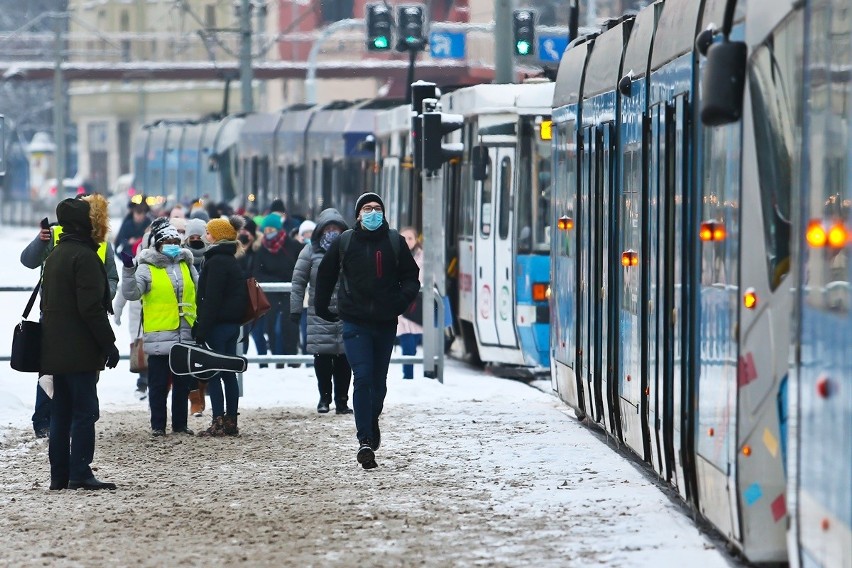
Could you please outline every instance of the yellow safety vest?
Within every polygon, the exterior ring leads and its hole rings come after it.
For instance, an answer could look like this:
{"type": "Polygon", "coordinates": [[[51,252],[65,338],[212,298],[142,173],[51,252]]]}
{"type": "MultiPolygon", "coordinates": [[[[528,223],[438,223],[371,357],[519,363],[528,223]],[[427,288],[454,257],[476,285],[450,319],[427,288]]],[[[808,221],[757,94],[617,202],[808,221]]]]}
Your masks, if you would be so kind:
{"type": "MultiPolygon", "coordinates": [[[[51,226],[53,238],[53,246],[55,247],[58,243],[63,230],[62,225],[56,225],[52,227],[51,226]]],[[[106,263],[106,257],[107,245],[106,241],[99,244],[97,252],[102,262],[102,263],[106,263]]]]}
{"type": "Polygon", "coordinates": [[[151,290],[142,296],[143,318],[143,331],[148,332],[168,331],[180,329],[180,317],[184,317],[190,326],[194,324],[196,317],[196,291],[187,262],[181,262],[180,266],[183,279],[183,296],[179,303],[174,290],[171,279],[166,269],[153,266],[149,266],[151,275],[151,290]]]}

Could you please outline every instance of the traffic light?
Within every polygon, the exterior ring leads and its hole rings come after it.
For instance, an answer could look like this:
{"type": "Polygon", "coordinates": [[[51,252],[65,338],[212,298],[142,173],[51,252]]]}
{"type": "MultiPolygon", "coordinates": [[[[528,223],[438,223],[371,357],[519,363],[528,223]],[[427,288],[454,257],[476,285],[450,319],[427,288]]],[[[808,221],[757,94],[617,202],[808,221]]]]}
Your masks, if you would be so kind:
{"type": "Polygon", "coordinates": [[[516,55],[525,57],[535,54],[535,11],[527,9],[513,10],[513,27],[514,51],[516,55]]]}
{"type": "Polygon", "coordinates": [[[423,49],[427,43],[424,30],[425,20],[425,13],[423,5],[404,5],[398,7],[397,17],[398,33],[398,39],[396,47],[397,51],[418,51],[423,49]]]}
{"type": "Polygon", "coordinates": [[[446,161],[454,157],[461,157],[463,150],[463,143],[454,143],[444,144],[442,140],[445,135],[462,128],[463,124],[463,116],[459,114],[453,114],[437,112],[424,112],[422,116],[423,148],[423,169],[431,171],[439,170],[446,161]]]}
{"type": "Polygon", "coordinates": [[[381,3],[375,3],[366,5],[367,49],[373,51],[382,51],[389,50],[392,37],[392,28],[393,24],[392,15],[388,7],[381,3]]]}
{"type": "Polygon", "coordinates": [[[412,121],[411,126],[412,148],[412,153],[414,160],[415,168],[422,169],[421,121],[420,116],[423,111],[423,101],[427,99],[438,99],[440,95],[439,91],[434,83],[423,81],[418,81],[411,84],[412,102],[412,121]]]}

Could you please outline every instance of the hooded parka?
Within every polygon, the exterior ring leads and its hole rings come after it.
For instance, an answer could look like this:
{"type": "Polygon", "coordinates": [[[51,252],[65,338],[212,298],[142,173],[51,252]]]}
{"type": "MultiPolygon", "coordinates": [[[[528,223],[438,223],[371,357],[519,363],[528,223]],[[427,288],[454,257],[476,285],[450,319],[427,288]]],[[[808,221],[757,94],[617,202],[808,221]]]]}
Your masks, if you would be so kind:
{"type": "Polygon", "coordinates": [[[107,315],[112,312],[106,270],[97,253],[98,243],[103,242],[108,229],[107,204],[101,196],[93,196],[88,199],[65,199],[57,207],[57,218],[64,228],[63,234],[52,252],[45,260],[41,293],[42,331],[41,373],[59,375],[97,371],[104,369],[106,357],[114,345],[115,337],[107,315]]]}
{"type": "MultiPolygon", "coordinates": [[[[297,260],[293,274],[290,307],[290,313],[300,313],[303,308],[303,299],[307,293],[309,282],[310,288],[307,322],[307,354],[329,354],[338,355],[344,352],[342,336],[342,322],[330,322],[316,315],[314,307],[317,274],[319,266],[326,252],[321,246],[321,238],[328,225],[337,225],[342,232],[348,228],[343,216],[334,208],[322,211],[319,216],[309,244],[305,245],[297,260]]],[[[337,314],[337,288],[336,286],[329,305],[329,310],[337,314]]]]}
{"type": "MultiPolygon", "coordinates": [[[[175,343],[192,341],[191,330],[196,314],[196,305],[186,306],[180,305],[187,296],[187,291],[182,264],[186,267],[191,278],[192,297],[197,285],[198,275],[193,263],[193,255],[189,250],[181,249],[179,255],[172,258],[153,248],[144,248],[137,254],[138,266],[134,268],[123,267],[122,293],[128,301],[143,300],[143,323],[147,316],[150,324],[152,318],[149,311],[146,317],[146,312],[153,304],[146,304],[143,298],[152,293],[156,294],[160,290],[152,290],[152,282],[166,282],[161,277],[155,278],[153,272],[162,269],[171,285],[171,290],[166,291],[168,296],[174,295],[175,307],[184,315],[179,317],[179,325],[173,329],[153,330],[143,324],[143,341],[145,353],[149,355],[168,355],[171,348],[175,343]]],[[[137,333],[138,327],[131,330],[131,334],[137,333]]]]}

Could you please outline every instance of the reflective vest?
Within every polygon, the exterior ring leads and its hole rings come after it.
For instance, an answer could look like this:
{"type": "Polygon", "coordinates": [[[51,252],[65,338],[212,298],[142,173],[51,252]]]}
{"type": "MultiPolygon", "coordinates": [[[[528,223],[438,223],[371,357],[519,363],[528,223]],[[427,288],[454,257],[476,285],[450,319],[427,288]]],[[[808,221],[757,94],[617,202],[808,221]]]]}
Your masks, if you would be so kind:
{"type": "Polygon", "coordinates": [[[180,317],[184,317],[190,326],[194,324],[196,317],[196,292],[188,264],[184,262],[179,262],[183,281],[183,296],[179,303],[167,269],[149,265],[151,276],[151,287],[149,292],[144,294],[141,299],[143,310],[143,328],[144,332],[170,331],[180,329],[180,317]]]}
{"type": "MultiPolygon", "coordinates": [[[[63,231],[62,225],[56,225],[52,227],[51,226],[53,239],[52,241],[54,248],[58,243],[61,235],[63,231]]],[[[107,245],[106,241],[99,244],[97,252],[102,262],[102,263],[106,263],[106,257],[107,245]]]]}

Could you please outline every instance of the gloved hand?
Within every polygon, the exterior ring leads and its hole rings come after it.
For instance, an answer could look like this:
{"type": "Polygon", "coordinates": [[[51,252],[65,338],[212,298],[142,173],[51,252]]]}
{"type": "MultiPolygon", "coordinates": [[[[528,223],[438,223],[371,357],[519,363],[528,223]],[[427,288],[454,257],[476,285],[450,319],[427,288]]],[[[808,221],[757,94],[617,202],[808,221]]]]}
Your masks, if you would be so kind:
{"type": "Polygon", "coordinates": [[[300,323],[301,319],[301,312],[297,312],[299,313],[290,313],[289,317],[290,321],[296,323],[300,323]]]}
{"type": "Polygon", "coordinates": [[[107,368],[111,369],[116,367],[118,363],[119,359],[119,352],[117,347],[113,344],[107,354],[105,363],[107,368]]]}
{"type": "Polygon", "coordinates": [[[326,321],[333,323],[340,321],[340,318],[335,314],[327,310],[316,310],[316,315],[326,321]]]}
{"type": "Polygon", "coordinates": [[[132,256],[126,252],[122,251],[119,255],[124,267],[129,268],[134,268],[134,260],[132,256]]]}
{"type": "Polygon", "coordinates": [[[198,327],[197,323],[194,323],[191,329],[191,335],[195,342],[200,345],[204,345],[206,343],[206,339],[199,334],[198,327]]]}

